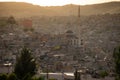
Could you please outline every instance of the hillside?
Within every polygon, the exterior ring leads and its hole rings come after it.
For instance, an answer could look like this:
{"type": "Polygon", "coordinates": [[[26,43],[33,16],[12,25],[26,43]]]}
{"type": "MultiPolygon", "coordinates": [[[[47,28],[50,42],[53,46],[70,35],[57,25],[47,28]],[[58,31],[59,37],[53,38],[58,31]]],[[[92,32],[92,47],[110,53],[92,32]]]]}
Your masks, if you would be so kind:
{"type": "MultiPolygon", "coordinates": [[[[67,16],[71,15],[73,16],[77,16],[78,5],[73,5],[73,4],[62,6],[58,6],[44,7],[36,5],[28,4],[30,3],[16,2],[0,2],[0,15],[3,16],[7,16],[12,15],[16,17],[24,17],[39,16],[67,16]]],[[[110,3],[105,3],[99,4],[89,5],[81,6],[81,15],[91,15],[102,14],[109,13],[111,14],[116,13],[120,13],[120,2],[108,2],[110,3]]]]}
{"type": "MultiPolygon", "coordinates": [[[[75,16],[59,16],[51,17],[47,16],[37,17],[31,17],[33,24],[32,30],[25,30],[25,28],[21,26],[23,25],[14,24],[12,25],[8,24],[8,17],[0,17],[0,53],[1,53],[0,57],[11,59],[12,52],[15,56],[16,55],[23,45],[31,49],[41,65],[41,66],[46,66],[47,63],[57,64],[56,63],[56,61],[58,61],[66,63],[73,63],[67,66],[70,66],[70,68],[67,67],[63,68],[67,71],[71,71],[73,67],[73,65],[79,64],[88,68],[93,69],[101,70],[101,68],[105,70],[113,69],[112,58],[112,56],[114,48],[120,44],[120,14],[104,14],[100,15],[82,16],[79,18],[75,16]],[[83,40],[83,46],[77,47],[79,48],[73,47],[68,48],[70,47],[60,46],[58,42],[62,40],[61,39],[62,35],[68,30],[72,30],[74,34],[78,37],[79,37],[79,41],[83,40]],[[57,55],[63,55],[63,57],[61,58],[57,58],[53,56],[57,55]],[[45,46],[41,46],[43,41],[45,42],[45,46]],[[56,46],[50,46],[48,45],[55,44],[58,43],[56,46]],[[48,61],[45,65],[44,62],[46,60],[48,61]],[[102,64],[101,61],[105,61],[102,64]],[[49,44],[46,43],[46,39],[47,41],[49,44]]],[[[18,19],[17,21],[18,23],[23,20],[22,19],[18,19]]],[[[56,66],[57,65],[53,65],[52,67],[56,66]]],[[[44,71],[44,67],[42,68],[44,71]]],[[[57,68],[56,70],[53,71],[57,71],[57,68]]]]}

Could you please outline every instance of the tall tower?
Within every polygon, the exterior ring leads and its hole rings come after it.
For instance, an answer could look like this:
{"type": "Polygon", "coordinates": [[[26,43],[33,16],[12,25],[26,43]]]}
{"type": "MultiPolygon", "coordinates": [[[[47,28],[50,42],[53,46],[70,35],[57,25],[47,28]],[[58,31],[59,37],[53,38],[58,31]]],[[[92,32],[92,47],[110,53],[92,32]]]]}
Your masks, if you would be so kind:
{"type": "MultiPolygon", "coordinates": [[[[79,25],[76,30],[78,35],[79,41],[80,42],[81,42],[80,39],[81,39],[80,34],[79,28],[80,26],[81,21],[80,23],[80,5],[78,5],[78,20],[77,18],[79,25]]],[[[80,46],[80,45],[79,44],[79,46],[80,46]]]]}
{"type": "Polygon", "coordinates": [[[78,18],[80,18],[80,4],[78,7],[78,18]]]}

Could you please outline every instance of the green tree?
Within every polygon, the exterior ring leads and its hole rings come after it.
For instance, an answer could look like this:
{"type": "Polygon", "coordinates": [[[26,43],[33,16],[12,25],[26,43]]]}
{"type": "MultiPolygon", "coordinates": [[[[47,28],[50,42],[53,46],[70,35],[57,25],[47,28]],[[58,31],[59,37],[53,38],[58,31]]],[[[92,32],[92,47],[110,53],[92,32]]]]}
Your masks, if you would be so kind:
{"type": "Polygon", "coordinates": [[[100,77],[105,78],[107,75],[108,77],[108,72],[106,71],[100,71],[99,73],[100,77]]]}
{"type": "Polygon", "coordinates": [[[7,21],[8,24],[10,28],[14,31],[14,27],[16,26],[13,25],[17,24],[15,18],[12,16],[10,16],[7,21]]]}
{"type": "Polygon", "coordinates": [[[78,73],[77,69],[74,74],[75,78],[75,80],[81,80],[81,76],[79,71],[78,73]]]}
{"type": "Polygon", "coordinates": [[[7,75],[5,74],[0,74],[0,80],[7,80],[7,75]]]}
{"type": "Polygon", "coordinates": [[[39,77],[33,77],[32,80],[45,80],[45,77],[41,76],[39,77]]]}
{"type": "Polygon", "coordinates": [[[32,80],[31,76],[32,75],[28,74],[21,80],[32,80]]]}
{"type": "Polygon", "coordinates": [[[21,54],[20,57],[18,57],[15,67],[14,71],[16,75],[20,80],[24,80],[24,78],[27,78],[27,74],[28,75],[30,75],[28,77],[30,77],[32,78],[33,74],[34,76],[36,71],[36,66],[35,59],[33,58],[30,50],[26,48],[24,48],[21,50],[21,54]]]}
{"type": "Polygon", "coordinates": [[[17,80],[17,78],[15,74],[13,73],[12,73],[8,76],[7,80],[17,80]]]}
{"type": "Polygon", "coordinates": [[[16,21],[14,17],[12,16],[10,16],[7,21],[8,24],[16,24],[16,21]]]}
{"type": "Polygon", "coordinates": [[[113,56],[115,64],[115,68],[116,76],[116,80],[120,80],[120,46],[116,48],[115,47],[113,54],[113,56]]]}

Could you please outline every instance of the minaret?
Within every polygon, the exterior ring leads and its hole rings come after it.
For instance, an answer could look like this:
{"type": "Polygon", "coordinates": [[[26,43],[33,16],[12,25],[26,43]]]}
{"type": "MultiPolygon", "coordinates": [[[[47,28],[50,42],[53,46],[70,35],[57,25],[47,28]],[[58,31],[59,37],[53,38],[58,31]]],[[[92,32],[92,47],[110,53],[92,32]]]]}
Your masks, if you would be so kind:
{"type": "MultiPolygon", "coordinates": [[[[79,23],[80,23],[80,5],[78,5],[78,19],[77,19],[79,23]]],[[[81,39],[79,30],[80,24],[79,24],[78,28],[76,29],[78,36],[78,38],[81,39]]],[[[81,42],[79,39],[80,44],[81,42]]],[[[81,46],[81,44],[78,45],[81,46]]]]}
{"type": "Polygon", "coordinates": [[[78,7],[78,18],[80,18],[80,4],[78,7]]]}

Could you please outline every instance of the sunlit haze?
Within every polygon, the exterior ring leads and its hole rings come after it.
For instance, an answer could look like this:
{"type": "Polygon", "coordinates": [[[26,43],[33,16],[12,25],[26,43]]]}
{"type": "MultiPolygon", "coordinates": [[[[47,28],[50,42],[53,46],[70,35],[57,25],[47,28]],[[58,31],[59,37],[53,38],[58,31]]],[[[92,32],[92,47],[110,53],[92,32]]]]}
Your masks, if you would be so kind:
{"type": "Polygon", "coordinates": [[[0,2],[6,2],[7,1],[12,2],[10,1],[15,2],[26,2],[31,3],[36,5],[47,6],[60,6],[68,4],[76,4],[85,5],[92,4],[101,3],[115,1],[120,1],[120,0],[0,0],[0,2]]]}

